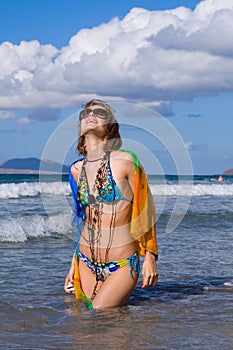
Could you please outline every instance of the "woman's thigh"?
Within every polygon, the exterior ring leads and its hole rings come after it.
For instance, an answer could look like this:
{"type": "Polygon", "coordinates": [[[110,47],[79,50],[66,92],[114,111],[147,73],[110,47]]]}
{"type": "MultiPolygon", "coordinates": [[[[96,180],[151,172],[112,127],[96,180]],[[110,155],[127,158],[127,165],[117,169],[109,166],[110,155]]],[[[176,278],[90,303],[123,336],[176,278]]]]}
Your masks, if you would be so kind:
{"type": "Polygon", "coordinates": [[[96,308],[112,307],[117,306],[121,306],[126,304],[132,292],[136,285],[138,279],[138,275],[133,271],[133,279],[130,275],[130,269],[129,264],[123,267],[112,273],[102,285],[98,291],[97,295],[93,298],[93,307],[96,308]]]}
{"type": "MultiPolygon", "coordinates": [[[[92,273],[89,267],[80,259],[79,262],[79,270],[81,285],[83,291],[85,295],[89,298],[91,298],[96,284],[96,275],[92,273]]],[[[99,281],[96,290],[97,293],[99,289],[100,289],[103,283],[102,281],[99,281]]]]}

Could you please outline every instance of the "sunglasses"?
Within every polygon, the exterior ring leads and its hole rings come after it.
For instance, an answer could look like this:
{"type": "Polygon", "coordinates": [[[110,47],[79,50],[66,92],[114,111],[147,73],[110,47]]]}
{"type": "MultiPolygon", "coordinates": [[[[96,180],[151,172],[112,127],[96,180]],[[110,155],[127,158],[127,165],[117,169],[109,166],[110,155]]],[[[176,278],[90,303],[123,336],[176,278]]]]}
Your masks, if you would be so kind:
{"type": "Polygon", "coordinates": [[[101,108],[92,109],[90,108],[86,108],[81,111],[79,115],[79,119],[80,121],[85,118],[91,113],[95,114],[93,115],[101,119],[107,119],[108,117],[108,113],[105,109],[101,108]]]}

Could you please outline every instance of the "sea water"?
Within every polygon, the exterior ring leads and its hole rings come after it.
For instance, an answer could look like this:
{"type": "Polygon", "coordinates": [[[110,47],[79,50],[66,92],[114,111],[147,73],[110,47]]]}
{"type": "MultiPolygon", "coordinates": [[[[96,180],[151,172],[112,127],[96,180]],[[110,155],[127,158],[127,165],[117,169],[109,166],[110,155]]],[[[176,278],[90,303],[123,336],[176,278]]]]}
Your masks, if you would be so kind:
{"type": "Polygon", "coordinates": [[[233,344],[233,177],[228,177],[221,183],[217,182],[217,177],[205,176],[185,177],[180,180],[177,176],[157,177],[149,177],[150,187],[157,206],[157,236],[159,248],[159,280],[156,288],[141,289],[141,276],[127,307],[88,311],[85,306],[63,291],[64,279],[69,269],[75,237],[75,231],[72,225],[73,213],[71,195],[67,177],[26,175],[0,175],[0,321],[0,349],[140,349],[174,349],[233,350],[233,344]]]}

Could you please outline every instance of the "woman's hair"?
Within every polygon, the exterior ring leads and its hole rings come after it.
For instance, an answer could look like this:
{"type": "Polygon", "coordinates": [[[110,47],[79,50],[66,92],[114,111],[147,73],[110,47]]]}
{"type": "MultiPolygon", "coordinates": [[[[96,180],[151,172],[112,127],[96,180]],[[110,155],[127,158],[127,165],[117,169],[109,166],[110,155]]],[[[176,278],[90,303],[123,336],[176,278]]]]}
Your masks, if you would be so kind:
{"type": "MultiPolygon", "coordinates": [[[[121,147],[122,143],[121,137],[119,131],[119,125],[115,118],[114,112],[110,106],[104,102],[100,100],[92,100],[83,105],[84,110],[85,109],[89,107],[97,105],[102,107],[108,112],[108,116],[105,124],[104,124],[106,131],[104,150],[106,151],[117,150],[121,147]]],[[[79,125],[79,136],[77,148],[78,153],[82,155],[86,155],[87,153],[85,142],[85,135],[81,135],[80,132],[80,123],[79,125]]]]}

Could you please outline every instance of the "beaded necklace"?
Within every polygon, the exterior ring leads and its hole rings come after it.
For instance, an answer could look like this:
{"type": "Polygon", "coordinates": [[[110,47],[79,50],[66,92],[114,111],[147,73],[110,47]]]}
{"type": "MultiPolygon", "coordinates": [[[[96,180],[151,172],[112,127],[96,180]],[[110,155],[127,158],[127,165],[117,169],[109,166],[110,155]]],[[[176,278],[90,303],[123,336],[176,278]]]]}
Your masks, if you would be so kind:
{"type": "MultiPolygon", "coordinates": [[[[102,259],[100,246],[102,233],[101,232],[101,219],[103,212],[103,203],[113,192],[113,188],[116,184],[112,176],[110,165],[110,152],[107,152],[103,158],[97,159],[101,161],[100,166],[97,170],[95,179],[91,192],[88,181],[86,167],[88,160],[85,158],[83,162],[78,186],[79,188],[78,199],[82,205],[86,207],[86,224],[88,231],[88,238],[84,238],[87,242],[89,244],[92,262],[97,266],[101,263],[107,263],[109,260],[109,252],[112,244],[115,224],[116,212],[116,202],[110,200],[112,207],[109,231],[109,238],[105,253],[104,261],[102,259]]],[[[93,298],[95,295],[99,280],[96,268],[96,284],[92,296],[93,298]]]]}

